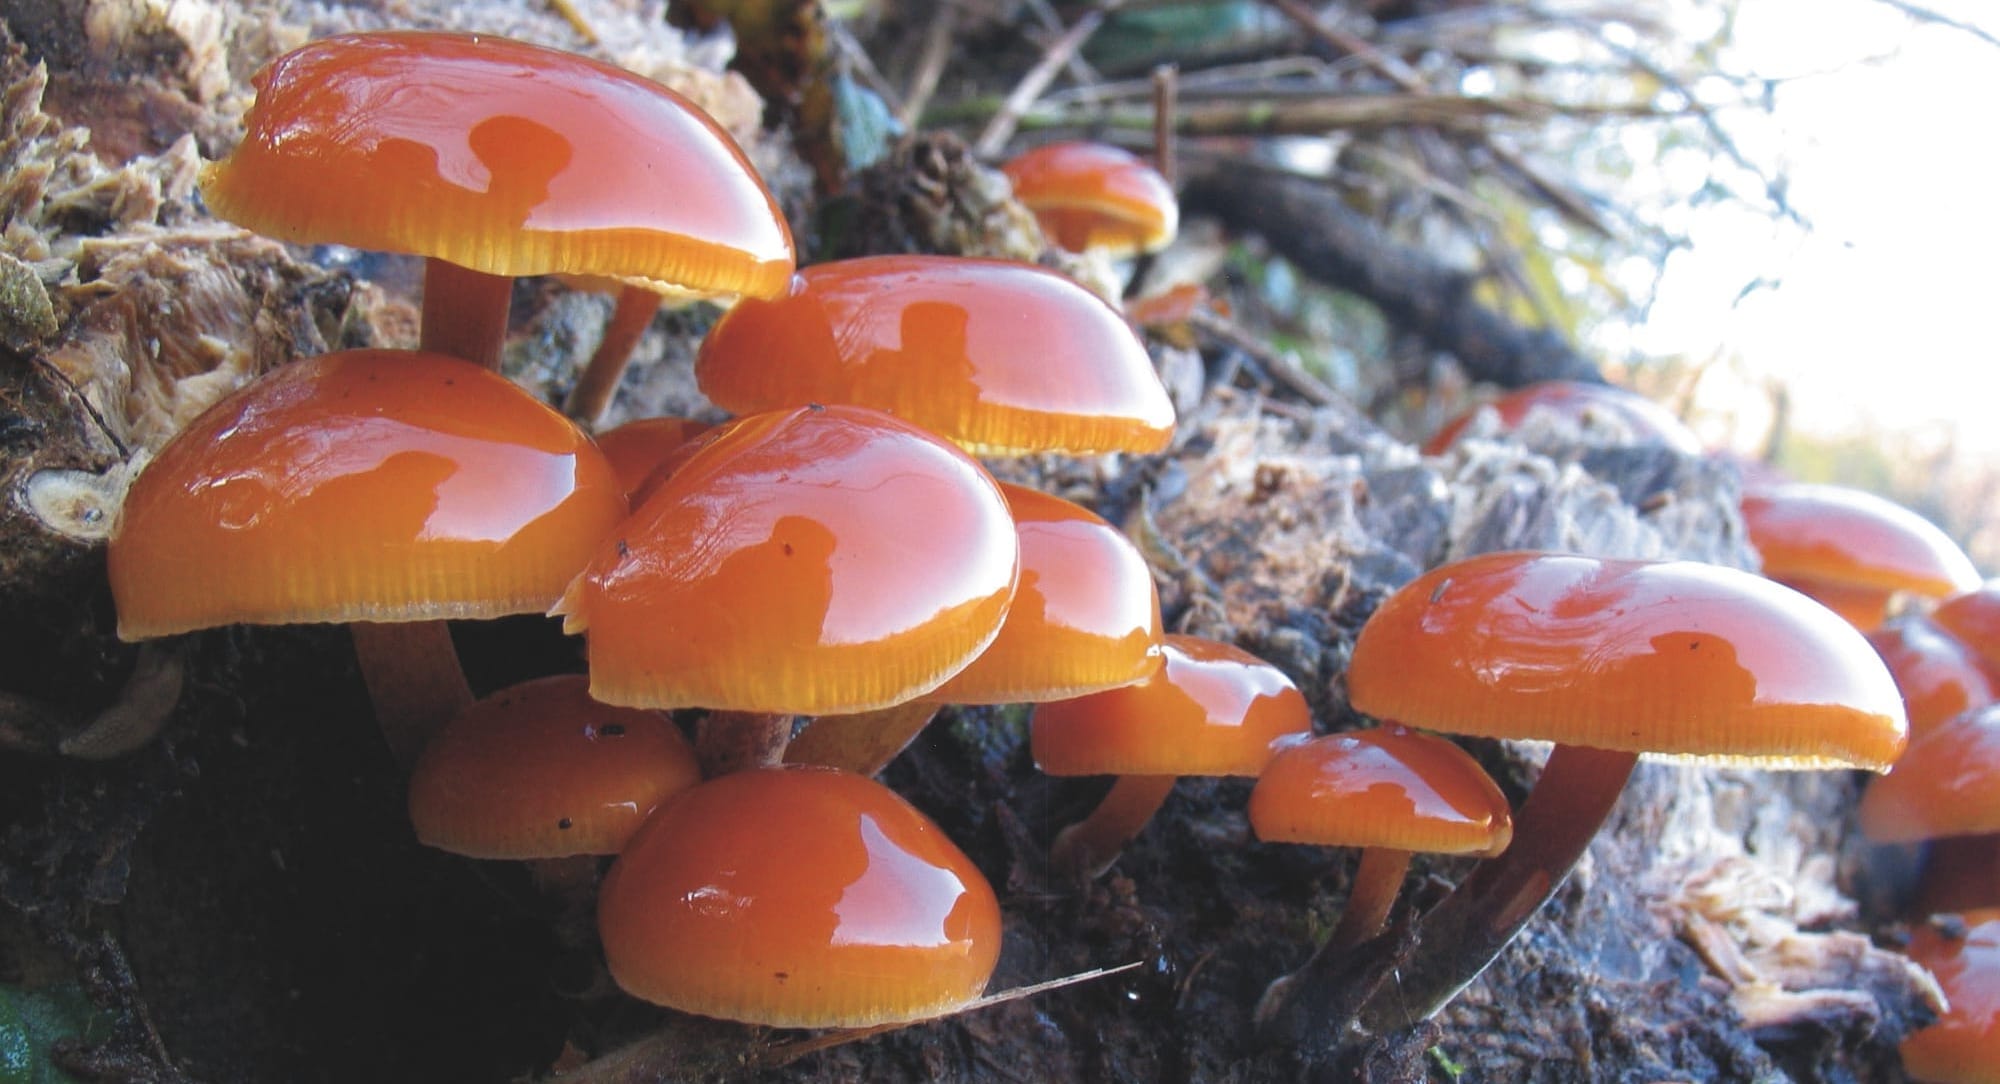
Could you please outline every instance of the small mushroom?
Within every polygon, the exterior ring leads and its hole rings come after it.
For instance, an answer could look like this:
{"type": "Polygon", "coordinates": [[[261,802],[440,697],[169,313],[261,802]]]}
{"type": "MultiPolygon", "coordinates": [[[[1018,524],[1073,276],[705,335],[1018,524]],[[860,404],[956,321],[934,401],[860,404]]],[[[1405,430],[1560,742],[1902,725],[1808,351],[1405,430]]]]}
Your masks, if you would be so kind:
{"type": "Polygon", "coordinates": [[[919,698],[877,713],[820,716],[786,750],[789,761],[830,765],[874,776],[915,739],[941,704],[1035,703],[1076,697],[1144,680],[1162,666],[1162,630],[1157,588],[1145,560],[1124,533],[1080,505],[1022,486],[1000,483],[1020,540],[1020,572],[1015,592],[998,634],[985,650],[939,688],[919,698]]]}
{"type": "Polygon", "coordinates": [[[592,558],[558,605],[567,632],[587,634],[592,695],[605,702],[640,707],[700,707],[730,713],[698,741],[705,766],[767,761],[783,751],[792,715],[855,712],[887,707],[929,692],[966,665],[997,636],[1019,569],[1017,536],[995,481],[966,453],[907,423],[863,407],[829,406],[775,411],[743,418],[718,429],[624,522],[602,535],[592,558]]]}
{"type": "Polygon", "coordinates": [[[1111,789],[1086,818],[1060,831],[1051,845],[1051,866],[1060,874],[1095,878],[1106,870],[1166,800],[1179,776],[1258,776],[1282,740],[1311,733],[1311,712],[1302,694],[1280,669],[1233,645],[1186,635],[1167,635],[1163,647],[1164,663],[1156,673],[1141,682],[1082,697],[1037,705],[1031,720],[1031,751],[1040,770],[1051,775],[1116,775],[1111,789]]]}
{"type": "Polygon", "coordinates": [[[1805,596],[1747,572],[1691,562],[1611,560],[1553,553],[1493,553],[1436,568],[1399,589],[1368,620],[1357,639],[1346,680],[1352,707],[1378,719],[1452,733],[1555,743],[1539,781],[1516,815],[1514,840],[1504,855],[1479,865],[1420,925],[1416,954],[1361,1007],[1362,1022],[1380,1032],[1429,1017],[1481,972],[1558,887],[1614,805],[1642,753],[1718,759],[1764,767],[1885,769],[1903,750],[1907,729],[1900,695],[1881,661],[1856,630],[1805,596]]]}
{"type": "Polygon", "coordinates": [[[609,706],[590,699],[584,675],[559,675],[516,684],[484,698],[447,724],[424,749],[412,770],[409,787],[409,814],[420,843],[474,858],[528,860],[616,854],[660,801],[700,781],[693,750],[669,718],[657,712],[609,706]]]}
{"type": "Polygon", "coordinates": [[[741,414],[817,403],[865,405],[902,418],[981,454],[1011,454],[1055,450],[1078,454],[1118,451],[1149,453],[1165,449],[1174,425],[1173,408],[1141,341],[1114,308],[1054,271],[1027,264],[936,256],[880,256],[818,264],[799,273],[790,294],[774,300],[745,299],[716,323],[703,343],[694,368],[701,388],[719,407],[741,414]]]}
{"type": "Polygon", "coordinates": [[[1962,713],[1994,702],[2000,693],[1972,649],[1944,631],[1935,621],[1920,613],[1905,613],[1865,635],[1889,670],[1903,696],[1913,741],[1943,722],[1962,713]]]}
{"type": "Polygon", "coordinates": [[[132,484],[107,552],[120,636],[131,641],[233,623],[346,622],[381,725],[399,757],[408,764],[428,735],[472,702],[443,621],[546,611],[602,538],[627,513],[623,493],[595,444],[572,423],[505,378],[456,358],[417,352],[366,350],[330,354],[285,366],[213,405],[166,445],[132,484]]]}
{"type": "Polygon", "coordinates": [[[228,158],[203,169],[203,198],[217,215],[264,234],[299,243],[329,243],[426,257],[422,347],[497,368],[513,276],[558,273],[606,276],[647,291],[773,295],[783,291],[796,262],[788,228],[757,176],[731,138],[695,105],[657,83],[601,61],[494,36],[422,31],[384,31],[339,35],[313,41],[274,60],[251,79],[258,95],[247,116],[245,140],[228,158]]]}
{"type": "Polygon", "coordinates": [[[1789,483],[1751,489],[1742,498],[1741,507],[1748,538],[1762,556],[1765,576],[1798,589],[1840,613],[1864,632],[1878,627],[1887,616],[1890,603],[1899,592],[1937,600],[1976,588],[1981,581],[1969,557],[1942,530],[1907,508],[1865,491],[1833,485],[1789,483]]]}
{"type": "Polygon", "coordinates": [[[1017,199],[1033,212],[1044,234],[1056,245],[1071,252],[1099,251],[1116,258],[1165,248],[1176,237],[1179,205],[1171,186],[1158,170],[1123,148],[1091,141],[1067,141],[1046,144],[1021,152],[1002,165],[1017,199]]]}
{"type": "Polygon", "coordinates": [[[1995,1084],[2000,1081],[2000,908],[1989,908],[1948,916],[1914,930],[1908,950],[1909,957],[1932,972],[1948,1002],[1948,1008],[1934,1024],[1911,1033],[1899,1045],[1904,1070],[1912,1080],[1930,1084],[1995,1084]]]}
{"type": "MultiPolygon", "coordinates": [[[[1960,838],[1992,840],[2000,834],[2000,705],[1989,705],[1954,717],[1913,740],[1888,775],[1870,782],[1859,807],[1859,823],[1866,837],[1881,843],[1907,843],[1960,838]]],[[[2000,872],[1989,864],[1994,847],[1984,846],[1985,868],[1981,869],[1981,846],[1968,844],[1969,855],[1940,854],[1936,847],[1927,858],[1918,891],[1919,904],[1927,909],[1957,909],[1967,906],[2000,906],[2000,898],[1981,898],[1967,893],[2000,889],[2000,872]],[[1969,856],[1975,864],[1965,869],[1953,869],[1969,856]]]]}
{"type": "Polygon", "coordinates": [[[1364,848],[1346,906],[1334,930],[1302,969],[1273,982],[1260,1001],[1256,1016],[1266,1027],[1273,1025],[1297,983],[1326,970],[1328,961],[1381,934],[1415,853],[1491,856],[1504,852],[1512,837],[1511,809],[1499,788],[1466,752],[1443,738],[1392,725],[1289,742],[1272,757],[1253,788],[1248,811],[1253,831],[1261,841],[1364,848]]]}
{"type": "Polygon", "coordinates": [[[1653,444],[1692,455],[1701,453],[1701,441],[1678,416],[1641,394],[1611,385],[1565,380],[1536,382],[1505,394],[1450,421],[1422,444],[1425,455],[1442,455],[1453,446],[1482,411],[1492,411],[1502,433],[1520,428],[1534,413],[1543,412],[1581,424],[1608,424],[1623,430],[1640,443],[1653,444]]]}
{"type": "Polygon", "coordinates": [[[1001,920],[997,899],[980,870],[929,820],[881,783],[835,769],[797,765],[734,773],[703,783],[669,800],[643,825],[607,874],[599,897],[599,928],[609,969],[619,985],[636,997],[683,1011],[765,1025],[793,1027],[857,1027],[943,1015],[980,997],[992,975],[1001,945],[1001,920]]]}

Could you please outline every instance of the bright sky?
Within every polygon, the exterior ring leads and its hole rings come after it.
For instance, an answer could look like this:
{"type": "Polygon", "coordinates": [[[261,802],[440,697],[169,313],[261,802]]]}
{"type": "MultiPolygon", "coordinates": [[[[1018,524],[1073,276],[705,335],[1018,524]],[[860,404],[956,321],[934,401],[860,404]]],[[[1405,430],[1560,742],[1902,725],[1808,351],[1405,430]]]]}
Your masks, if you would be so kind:
{"type": "MultiPolygon", "coordinates": [[[[1733,353],[1752,371],[1781,377],[1793,389],[1795,427],[1833,434],[1871,423],[1897,431],[1955,424],[1962,440],[2000,458],[2000,424],[1989,412],[2000,406],[2000,99],[2000,47],[1943,26],[1919,26],[1878,0],[1746,0],[1737,40],[1746,68],[1785,81],[1776,89],[1777,121],[1785,130],[1791,202],[1810,221],[1811,235],[1781,237],[1754,217],[1717,212],[1696,223],[1693,250],[1671,260],[1644,347],[1699,358],[1733,353]],[[1761,274],[1778,284],[1738,300],[1737,291],[1761,274]]],[[[1989,0],[1918,0],[1931,8],[2000,33],[2000,7],[1989,0]]]]}

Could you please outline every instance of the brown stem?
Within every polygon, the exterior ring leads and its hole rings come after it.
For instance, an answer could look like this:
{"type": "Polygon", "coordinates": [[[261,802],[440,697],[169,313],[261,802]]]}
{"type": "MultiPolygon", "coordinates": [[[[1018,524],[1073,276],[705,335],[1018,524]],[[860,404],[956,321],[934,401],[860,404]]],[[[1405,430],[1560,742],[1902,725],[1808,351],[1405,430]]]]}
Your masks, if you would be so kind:
{"type": "Polygon", "coordinates": [[[661,295],[645,288],[627,285],[621,289],[612,315],[605,328],[599,344],[565,400],[563,409],[568,416],[586,427],[595,427],[611,403],[634,350],[661,305],[661,295]]]}
{"type": "Polygon", "coordinates": [[[713,778],[739,771],[776,766],[784,761],[791,734],[792,715],[719,710],[710,712],[696,724],[696,753],[704,778],[713,778]]]}
{"type": "Polygon", "coordinates": [[[1271,982],[1261,997],[1253,1015],[1259,1029],[1281,1037],[1284,1026],[1296,1026],[1300,1021],[1283,1015],[1302,990],[1317,997],[1310,1003],[1317,1006],[1325,1000],[1327,984],[1345,981],[1338,962],[1354,948],[1380,936],[1411,864],[1412,852],[1390,848],[1364,848],[1342,916],[1328,938],[1302,967],[1271,982]],[[1316,990],[1302,985],[1311,982],[1316,990]]]}
{"type": "Polygon", "coordinates": [[[420,340],[422,350],[461,358],[498,372],[511,301],[512,277],[487,274],[435,258],[426,259],[420,340]]]}
{"type": "Polygon", "coordinates": [[[431,738],[450,720],[471,706],[474,700],[444,620],[404,622],[355,622],[349,626],[361,674],[370,696],[380,729],[398,763],[408,769],[431,738]]]}
{"type": "Polygon", "coordinates": [[[1364,848],[1344,911],[1321,952],[1340,952],[1380,935],[1411,863],[1412,852],[1382,847],[1364,848]]]}
{"type": "Polygon", "coordinates": [[[1170,775],[1120,775],[1097,807],[1083,819],[1059,832],[1052,843],[1050,857],[1052,867],[1059,876],[1095,878],[1107,870],[1127,844],[1138,835],[1168,797],[1178,777],[1170,775]]]}
{"type": "Polygon", "coordinates": [[[1559,745],[1552,752],[1540,779],[1516,815],[1513,841],[1503,854],[1478,866],[1440,905],[1423,917],[1418,928],[1419,943],[1394,980],[1383,984],[1360,1008],[1360,1022],[1377,1033],[1401,1029],[1431,1016],[1483,971],[1563,881],[1617,801],[1637,761],[1637,754],[1559,745]]]}
{"type": "Polygon", "coordinates": [[[785,750],[785,762],[834,766],[867,776],[875,775],[914,741],[935,714],[938,705],[929,702],[911,701],[869,712],[816,717],[785,750]]]}

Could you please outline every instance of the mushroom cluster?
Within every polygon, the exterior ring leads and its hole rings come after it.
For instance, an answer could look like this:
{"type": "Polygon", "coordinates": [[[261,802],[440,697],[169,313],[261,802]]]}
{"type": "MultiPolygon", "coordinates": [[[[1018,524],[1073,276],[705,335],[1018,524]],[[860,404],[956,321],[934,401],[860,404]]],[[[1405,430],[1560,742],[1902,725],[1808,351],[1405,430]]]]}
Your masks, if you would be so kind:
{"type": "MultiPolygon", "coordinates": [[[[1000,957],[1001,903],[982,873],[936,824],[874,777],[945,703],[1034,703],[1030,749],[1044,773],[1114,777],[1100,805],[1051,841],[1051,869],[1072,880],[1104,873],[1186,774],[1255,777],[1247,821],[1262,841],[1362,848],[1346,909],[1326,945],[1269,987],[1257,1015],[1272,1024],[1310,983],[1339,981],[1338,958],[1382,940],[1415,852],[1484,859],[1427,914],[1395,984],[1359,999],[1362,1023],[1385,1030],[1427,1017],[1481,971],[1563,881],[1645,754],[1794,768],[1886,768],[1904,751],[1906,704],[1926,729],[1899,771],[1870,790],[1861,821],[1878,839],[1917,839],[1919,814],[1962,813],[1949,832],[2000,833],[1987,785],[1911,790],[1920,774],[1993,759],[1997,673],[1941,630],[1984,620],[1970,603],[1863,637],[1902,594],[1970,592],[1970,564],[1903,522],[1901,534],[1839,517],[1866,503],[1794,491],[1753,494],[1743,505],[1771,579],[1703,565],[1498,553],[1434,568],[1385,601],[1358,637],[1346,680],[1352,706],[1381,726],[1317,736],[1306,698],[1280,669],[1228,643],[1166,633],[1152,573],[1136,546],[1086,507],[994,478],[975,455],[1158,453],[1172,440],[1175,413],[1142,343],[1118,310],[1065,276],[1033,265],[929,256],[871,256],[796,270],[790,231],[745,158],[719,127],[670,91],[599,62],[488,36],[375,32],[314,41],[262,71],[244,146],[204,173],[203,192],[219,214],[276,237],[411,253],[426,259],[422,349],[346,351],[290,364],[217,404],[168,446],[134,483],[109,552],[122,636],[141,639],[234,622],[347,622],[385,734],[412,770],[408,804],[419,840],[472,858],[538,861],[611,855],[594,906],[607,971],[630,995],[680,1011],[782,1027],[864,1027],[947,1014],[981,997],[1000,957]],[[563,415],[497,374],[513,275],[595,276],[621,290],[615,331],[563,415]],[[703,340],[694,374],[728,422],[648,418],[591,439],[629,340],[663,295],[740,298],[703,340]],[[443,621],[547,613],[581,640],[589,668],[472,697],[443,621]],[[1518,811],[1465,752],[1437,732],[1555,743],[1537,786],[1518,811]],[[1830,538],[1924,551],[1831,569],[1827,537],[1786,533],[1809,521],[1830,538]],[[1853,625],[1778,580],[1845,607],[1853,625]],[[693,744],[669,711],[696,712],[693,744]]],[[[1010,163],[1007,174],[1058,244],[1131,254],[1171,238],[1177,217],[1166,182],[1121,151],[1062,144],[1010,163]]],[[[1585,412],[1691,451],[1678,423],[1601,387],[1543,387],[1497,409],[1585,412]]]]}

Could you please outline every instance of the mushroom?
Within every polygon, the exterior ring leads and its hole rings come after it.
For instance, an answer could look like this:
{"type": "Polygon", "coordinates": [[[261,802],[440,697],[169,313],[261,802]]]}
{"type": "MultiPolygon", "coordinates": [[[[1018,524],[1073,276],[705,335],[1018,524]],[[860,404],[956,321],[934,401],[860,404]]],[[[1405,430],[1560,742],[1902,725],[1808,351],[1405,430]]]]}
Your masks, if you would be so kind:
{"type": "Polygon", "coordinates": [[[1948,1002],[1948,1008],[1933,1025],[1916,1030],[1898,1044],[1904,1068],[1910,1079],[1928,1084],[1995,1084],[2000,1081],[2000,906],[1950,915],[1914,930],[1907,952],[1911,959],[1931,971],[1948,1002]]]}
{"type": "Polygon", "coordinates": [[[1058,833],[1051,846],[1051,865],[1059,873],[1093,878],[1104,872],[1158,810],[1181,775],[1254,777],[1264,769],[1279,741],[1311,733],[1311,711],[1297,687],[1276,667],[1233,645],[1186,635],[1167,635],[1163,647],[1164,665],[1144,681],[1085,696],[1037,705],[1031,720],[1030,749],[1039,768],[1049,775],[1116,775],[1111,788],[1088,816],[1058,833]]]}
{"type": "Polygon", "coordinates": [[[458,359],[419,352],[360,350],[326,355],[284,366],[220,401],[189,424],[148,465],[129,490],[108,550],[108,569],[123,639],[143,639],[231,623],[346,622],[385,737],[407,765],[428,735],[472,702],[443,620],[546,611],[628,508],[610,468],[586,434],[504,377],[458,359]]]}
{"type": "Polygon", "coordinates": [[[1902,506],[1865,491],[1833,485],[1790,483],[1751,489],[1742,497],[1741,508],[1749,540],[1762,556],[1765,576],[1804,592],[1845,616],[1865,633],[1882,624],[1894,595],[1903,592],[1936,599],[1977,588],[1980,576],[1962,549],[1931,522],[1902,506]]]}
{"type": "Polygon", "coordinates": [[[796,263],[788,228],[754,171],[726,133],[687,99],[651,81],[601,61],[492,36],[418,31],[343,34],[312,42],[277,58],[252,78],[257,91],[243,142],[229,157],[202,170],[202,196],[216,215],[274,237],[300,243],[332,243],[426,256],[422,347],[497,368],[513,276],[552,273],[605,276],[644,291],[765,296],[782,293],[796,263]]]}
{"type": "Polygon", "coordinates": [[[777,1027],[857,1027],[943,1015],[980,997],[995,967],[1002,940],[997,898],[978,868],[930,821],[892,791],[868,778],[828,768],[796,765],[733,773],[699,785],[667,801],[634,836],[606,876],[599,898],[599,926],[607,962],[618,985],[638,998],[688,1012],[777,1027]]]}
{"type": "Polygon", "coordinates": [[[674,724],[662,713],[602,704],[589,698],[585,675],[558,675],[512,685],[478,701],[446,725],[425,748],[411,771],[408,802],[411,820],[420,843],[474,858],[532,860],[616,854],[660,801],[700,781],[693,750],[674,724]]]}
{"type": "Polygon", "coordinates": [[[1272,982],[1258,1005],[1257,1019],[1270,1027],[1289,999],[1296,984],[1345,952],[1381,934],[1415,852],[1491,857],[1505,850],[1512,836],[1511,808],[1498,787],[1466,752],[1443,738],[1393,725],[1333,734],[1288,743],[1269,760],[1252,791],[1248,809],[1252,831],[1262,841],[1364,848],[1344,911],[1334,929],[1303,969],[1272,982]]]}
{"type": "Polygon", "coordinates": [[[1642,753],[1725,760],[1764,767],[1885,769],[1904,748],[1906,727],[1900,695],[1880,660],[1853,628],[1804,596],[1755,575],[1716,566],[1515,552],[1488,554],[1434,569],[1398,590],[1370,617],[1357,639],[1346,680],[1352,707],[1377,719],[1452,733],[1555,742],[1540,779],[1515,817],[1514,841],[1504,855],[1480,865],[1420,925],[1416,954],[1362,1004],[1361,1022],[1380,1032],[1429,1017],[1484,969],[1559,885],[1613,806],[1642,753]]]}
{"type": "Polygon", "coordinates": [[[1625,430],[1639,442],[1658,445],[1694,456],[1702,451],[1699,439],[1675,414],[1644,396],[1612,385],[1565,380],[1537,382],[1508,392],[1489,404],[1472,409],[1444,425],[1421,446],[1425,455],[1442,455],[1451,448],[1481,412],[1492,410],[1502,434],[1520,428],[1536,412],[1546,412],[1579,424],[1608,424],[1625,430]]]}
{"type": "Polygon", "coordinates": [[[2000,686],[2000,584],[1989,583],[1945,598],[1931,611],[1930,618],[1935,625],[1974,653],[1990,679],[2000,686]]]}
{"type": "Polygon", "coordinates": [[[2000,835],[2000,705],[1989,705],[1954,717],[1913,740],[1889,774],[1872,782],[1862,796],[1858,821],[1866,837],[1881,843],[1909,843],[1965,837],[1970,855],[1933,852],[1928,856],[1918,891],[1919,907],[1929,911],[2000,905],[2000,870],[1991,863],[1996,835],[2000,835]]]}
{"type": "Polygon", "coordinates": [[[1884,661],[1903,696],[1913,741],[1941,723],[1966,711],[1992,703],[2000,693],[1972,649],[1939,627],[1937,623],[1921,613],[1906,613],[1865,635],[1884,661]]]}
{"type": "Polygon", "coordinates": [[[1161,667],[1161,617],[1156,585],[1142,555],[1122,532],[1080,505],[1022,486],[1000,483],[1020,540],[1020,574],[1007,614],[993,642],[958,673],[930,693],[881,712],[817,717],[787,749],[788,761],[829,765],[873,776],[915,739],[942,703],[991,704],[1040,702],[1074,697],[1143,680],[1161,667]]]}
{"type": "Polygon", "coordinates": [[[1017,200],[1033,212],[1044,234],[1056,245],[1072,252],[1098,251],[1115,258],[1164,248],[1176,237],[1179,205],[1171,186],[1160,172],[1140,158],[1119,147],[1091,141],[1068,141],[1042,145],[1019,153],[1002,165],[1017,200]]]}
{"type": "Polygon", "coordinates": [[[661,416],[637,419],[596,434],[596,441],[626,492],[633,507],[637,507],[649,493],[663,464],[680,462],[679,453],[690,449],[689,445],[713,427],[709,424],[684,418],[661,416]]]}
{"type": "Polygon", "coordinates": [[[565,617],[565,631],[587,634],[592,696],[609,703],[643,707],[701,707],[719,711],[698,741],[709,774],[726,765],[769,761],[782,754],[792,715],[855,712],[890,706],[931,691],[964,666],[996,637],[1016,583],[1019,544],[1004,500],[990,475],[964,452],[905,422],[859,406],[827,406],[775,411],[739,419],[711,433],[627,520],[607,533],[554,612],[565,617]]]}
{"type": "Polygon", "coordinates": [[[722,317],[704,340],[694,368],[701,388],[718,406],[739,414],[815,403],[871,406],[926,428],[981,455],[1057,450],[1077,454],[1119,451],[1150,453],[1166,448],[1174,422],[1173,408],[1140,340],[1119,314],[1103,301],[1056,272],[1027,264],[936,256],[880,256],[818,264],[799,273],[790,294],[774,300],[745,299],[722,317]]]}

